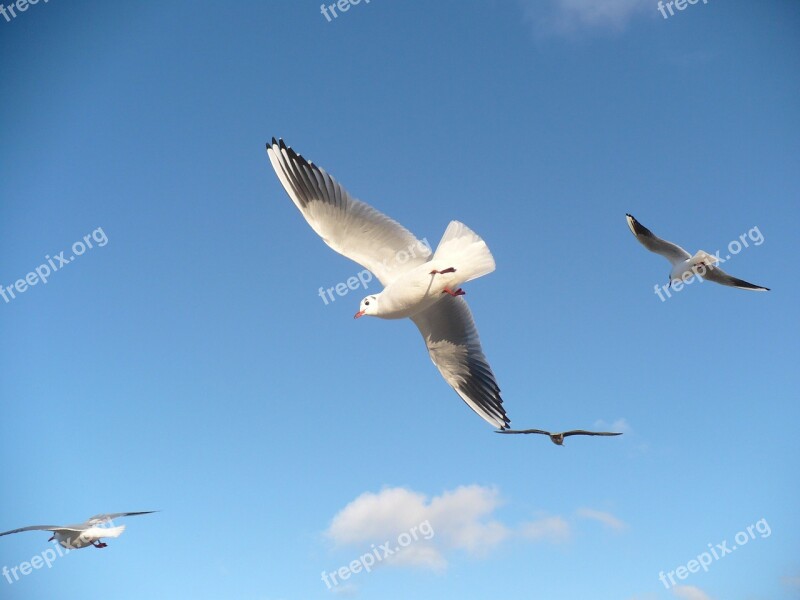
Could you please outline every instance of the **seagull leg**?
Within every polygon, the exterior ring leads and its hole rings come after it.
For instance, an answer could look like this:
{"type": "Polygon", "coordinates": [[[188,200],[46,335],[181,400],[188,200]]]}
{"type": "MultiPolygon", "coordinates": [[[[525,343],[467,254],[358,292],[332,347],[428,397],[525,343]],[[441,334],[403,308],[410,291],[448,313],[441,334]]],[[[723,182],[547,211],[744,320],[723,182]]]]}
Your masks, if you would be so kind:
{"type": "Polygon", "coordinates": [[[453,267],[449,267],[449,268],[442,270],[433,270],[428,274],[433,275],[440,274],[455,273],[456,269],[453,267]]]}
{"type": "Polygon", "coordinates": [[[450,290],[449,288],[445,287],[442,291],[441,293],[446,293],[454,297],[466,295],[462,288],[458,288],[455,292],[450,290]]]}
{"type": "Polygon", "coordinates": [[[96,542],[92,542],[92,545],[97,548],[103,548],[107,547],[107,544],[99,541],[94,541],[96,542]]]}

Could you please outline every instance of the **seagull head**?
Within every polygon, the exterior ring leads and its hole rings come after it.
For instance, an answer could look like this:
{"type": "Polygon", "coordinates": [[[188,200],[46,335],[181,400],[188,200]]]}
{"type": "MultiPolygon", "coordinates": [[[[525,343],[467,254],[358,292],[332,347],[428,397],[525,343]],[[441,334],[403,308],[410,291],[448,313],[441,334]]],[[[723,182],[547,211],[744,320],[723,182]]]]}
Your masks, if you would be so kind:
{"type": "Polygon", "coordinates": [[[378,302],[378,297],[375,295],[371,295],[366,297],[361,301],[360,305],[359,310],[354,316],[355,320],[365,315],[373,315],[377,314],[378,302]]]}

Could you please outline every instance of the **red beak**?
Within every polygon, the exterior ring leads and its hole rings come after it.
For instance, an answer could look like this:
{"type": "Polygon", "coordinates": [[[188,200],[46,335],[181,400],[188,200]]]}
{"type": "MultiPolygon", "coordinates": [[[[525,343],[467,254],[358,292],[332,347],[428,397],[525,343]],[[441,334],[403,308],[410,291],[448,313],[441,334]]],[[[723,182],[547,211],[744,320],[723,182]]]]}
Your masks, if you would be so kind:
{"type": "Polygon", "coordinates": [[[354,319],[358,319],[359,318],[365,314],[365,311],[359,311],[354,315],[354,319]]]}

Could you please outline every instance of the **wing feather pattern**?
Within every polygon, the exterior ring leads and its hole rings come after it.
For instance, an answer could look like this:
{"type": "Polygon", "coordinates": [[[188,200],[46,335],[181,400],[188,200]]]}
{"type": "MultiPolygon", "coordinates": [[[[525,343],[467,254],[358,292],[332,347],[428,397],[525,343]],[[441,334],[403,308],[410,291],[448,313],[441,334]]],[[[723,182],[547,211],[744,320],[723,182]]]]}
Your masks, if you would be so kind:
{"type": "Polygon", "coordinates": [[[333,250],[353,260],[372,272],[385,286],[408,270],[427,261],[431,255],[430,248],[397,222],[363,202],[354,198],[327,172],[302,157],[280,140],[273,139],[267,146],[267,152],[273,168],[285,190],[311,227],[333,250]]]}
{"type": "Polygon", "coordinates": [[[461,297],[446,296],[423,311],[411,317],[421,332],[432,360],[445,380],[475,412],[492,425],[501,429],[507,428],[511,424],[503,406],[499,388],[491,368],[483,352],[472,314],[465,300],[461,297]]]}

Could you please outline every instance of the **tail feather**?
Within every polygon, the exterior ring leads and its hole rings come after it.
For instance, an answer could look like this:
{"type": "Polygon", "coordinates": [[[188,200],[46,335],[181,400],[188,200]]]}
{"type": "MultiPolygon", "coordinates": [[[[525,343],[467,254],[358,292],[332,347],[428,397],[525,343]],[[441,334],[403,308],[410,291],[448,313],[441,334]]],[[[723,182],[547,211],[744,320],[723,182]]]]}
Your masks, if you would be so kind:
{"type": "Polygon", "coordinates": [[[120,536],[124,531],[126,527],[124,524],[119,526],[106,528],[102,528],[103,532],[103,537],[112,538],[116,538],[120,536]]]}
{"type": "Polygon", "coordinates": [[[712,266],[719,262],[719,259],[714,255],[708,253],[700,249],[691,259],[691,263],[695,265],[703,264],[707,266],[712,266]]]}
{"type": "Polygon", "coordinates": [[[464,224],[458,221],[452,221],[448,226],[431,260],[435,264],[445,267],[451,266],[457,268],[457,280],[463,283],[490,273],[495,270],[495,261],[487,245],[480,237],[464,224]]]}

